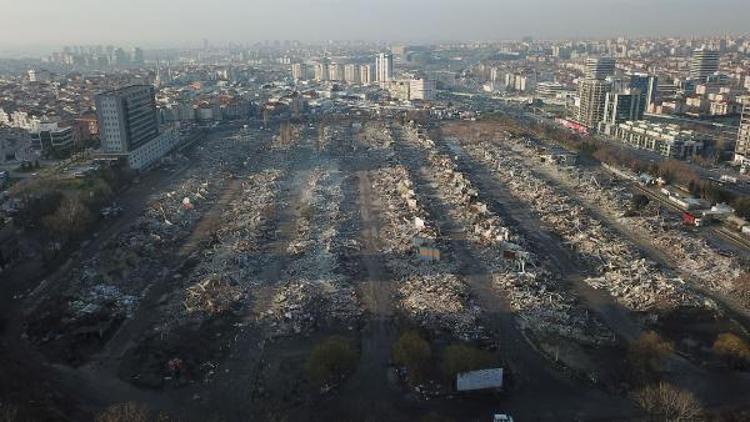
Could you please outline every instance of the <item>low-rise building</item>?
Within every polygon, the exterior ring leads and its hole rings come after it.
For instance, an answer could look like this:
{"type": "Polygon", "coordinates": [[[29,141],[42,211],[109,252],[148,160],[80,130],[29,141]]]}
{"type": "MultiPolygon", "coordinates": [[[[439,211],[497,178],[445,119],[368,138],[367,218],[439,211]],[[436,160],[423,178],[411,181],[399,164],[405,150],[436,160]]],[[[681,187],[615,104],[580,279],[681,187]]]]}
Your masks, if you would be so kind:
{"type": "Polygon", "coordinates": [[[707,140],[694,131],[681,129],[679,126],[671,124],[660,124],[643,121],[628,121],[619,124],[615,127],[614,136],[626,143],[636,147],[656,152],[666,157],[678,159],[683,159],[700,155],[707,140]]]}
{"type": "Polygon", "coordinates": [[[74,144],[74,132],[73,127],[61,127],[55,122],[46,122],[40,124],[36,131],[31,132],[31,148],[40,151],[44,155],[51,155],[62,156],[69,153],[72,149],[74,144]]]}
{"type": "Polygon", "coordinates": [[[409,86],[409,99],[412,100],[433,101],[435,98],[435,92],[436,90],[435,81],[430,80],[422,78],[424,79],[414,79],[410,81],[409,86]]]}
{"type": "Polygon", "coordinates": [[[553,98],[557,96],[557,95],[566,91],[566,87],[561,84],[553,82],[539,82],[536,87],[536,92],[538,96],[545,97],[553,98]]]}
{"type": "Polygon", "coordinates": [[[135,149],[128,153],[126,157],[129,167],[135,170],[141,170],[148,167],[173,150],[179,143],[181,139],[177,130],[172,126],[161,132],[157,137],[135,149]]]}

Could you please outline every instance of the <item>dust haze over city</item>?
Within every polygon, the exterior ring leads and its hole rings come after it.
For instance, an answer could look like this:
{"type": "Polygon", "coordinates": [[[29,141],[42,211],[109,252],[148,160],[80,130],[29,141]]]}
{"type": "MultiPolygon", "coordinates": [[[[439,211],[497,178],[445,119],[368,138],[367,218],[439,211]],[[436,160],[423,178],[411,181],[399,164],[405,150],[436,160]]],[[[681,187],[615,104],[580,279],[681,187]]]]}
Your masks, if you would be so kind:
{"type": "Polygon", "coordinates": [[[750,10],[745,0],[630,0],[426,1],[304,0],[250,1],[0,0],[0,201],[0,421],[488,421],[746,421],[750,416],[750,10]]]}

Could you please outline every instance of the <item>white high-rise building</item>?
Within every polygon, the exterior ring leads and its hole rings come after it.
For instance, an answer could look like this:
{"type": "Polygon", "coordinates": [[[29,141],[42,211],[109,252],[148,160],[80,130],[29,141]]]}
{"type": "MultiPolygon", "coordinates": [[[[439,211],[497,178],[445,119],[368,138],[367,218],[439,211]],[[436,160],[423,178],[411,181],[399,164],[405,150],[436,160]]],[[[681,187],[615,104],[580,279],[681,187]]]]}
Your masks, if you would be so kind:
{"type": "Polygon", "coordinates": [[[360,82],[365,85],[371,84],[375,81],[374,70],[372,65],[367,64],[359,66],[360,76],[360,82]]]}
{"type": "Polygon", "coordinates": [[[390,53],[381,53],[377,56],[376,63],[376,73],[377,81],[381,83],[388,82],[393,80],[394,74],[393,55],[390,53]]]}
{"type": "Polygon", "coordinates": [[[100,130],[102,149],[100,154],[104,157],[126,158],[129,167],[136,170],[141,170],[153,164],[176,147],[181,139],[175,127],[170,127],[160,132],[158,124],[155,101],[155,88],[151,85],[134,85],[98,94],[96,98],[97,120],[100,130]]]}
{"type": "Polygon", "coordinates": [[[329,79],[329,74],[328,67],[326,64],[322,63],[316,63],[315,66],[315,80],[318,81],[328,81],[329,79]]]}
{"type": "Polygon", "coordinates": [[[360,74],[359,70],[355,64],[347,64],[344,68],[344,79],[347,83],[352,84],[358,84],[360,81],[360,74]]]}
{"type": "Polygon", "coordinates": [[[410,80],[409,91],[409,99],[414,100],[431,101],[435,99],[435,95],[436,85],[435,81],[426,79],[414,79],[410,80]]]}
{"type": "Polygon", "coordinates": [[[334,81],[344,81],[344,76],[343,65],[335,63],[331,63],[328,67],[329,76],[329,80],[334,81]]]}
{"type": "Polygon", "coordinates": [[[593,129],[597,128],[598,124],[604,117],[605,106],[607,93],[611,91],[611,84],[607,81],[596,79],[585,79],[579,83],[579,89],[580,105],[578,115],[578,122],[589,128],[593,129]]]}
{"type": "Polygon", "coordinates": [[[97,118],[101,135],[101,143],[104,150],[109,153],[127,153],[143,145],[159,135],[157,118],[154,87],[150,85],[134,85],[96,95],[97,118]]]}
{"type": "Polygon", "coordinates": [[[304,64],[300,63],[296,63],[292,65],[292,77],[297,81],[306,79],[306,67],[304,64]]]}
{"type": "Polygon", "coordinates": [[[735,161],[747,164],[750,160],[750,102],[746,102],[744,105],[738,135],[735,151],[735,161]]]}
{"type": "Polygon", "coordinates": [[[719,64],[720,56],[719,52],[706,49],[698,49],[693,51],[690,69],[690,77],[695,80],[705,81],[707,77],[712,75],[719,70],[719,64]]]}

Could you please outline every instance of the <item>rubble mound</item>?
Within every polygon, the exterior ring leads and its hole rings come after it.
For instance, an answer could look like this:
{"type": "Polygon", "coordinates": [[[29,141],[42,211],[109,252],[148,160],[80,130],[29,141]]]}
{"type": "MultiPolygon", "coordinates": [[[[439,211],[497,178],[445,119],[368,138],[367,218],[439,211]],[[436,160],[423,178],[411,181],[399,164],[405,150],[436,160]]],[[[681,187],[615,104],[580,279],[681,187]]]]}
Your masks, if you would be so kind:
{"type": "Polygon", "coordinates": [[[519,315],[522,328],[531,330],[539,334],[560,336],[574,340],[582,344],[596,345],[611,344],[615,340],[613,334],[598,320],[591,317],[567,292],[556,289],[550,281],[552,276],[548,274],[520,274],[508,271],[504,273],[494,273],[494,283],[504,289],[508,294],[509,301],[512,308],[519,315]]]}
{"type": "Polygon", "coordinates": [[[479,320],[481,312],[480,307],[474,304],[469,295],[469,287],[462,279],[452,274],[433,274],[429,275],[415,275],[405,280],[401,285],[398,291],[401,305],[405,312],[426,329],[436,332],[448,332],[456,337],[467,341],[479,338],[483,330],[479,320]]]}
{"type": "Polygon", "coordinates": [[[703,302],[702,296],[688,288],[682,280],[671,275],[669,271],[644,258],[637,248],[629,241],[605,226],[582,206],[561,190],[535,174],[527,159],[513,151],[494,148],[488,141],[464,146],[471,156],[491,168],[496,176],[522,201],[528,203],[546,225],[563,239],[577,254],[579,258],[598,274],[585,280],[593,287],[605,289],[627,308],[636,311],[648,311],[656,308],[672,308],[680,306],[700,306],[703,302]]]}
{"type": "Polygon", "coordinates": [[[282,336],[296,334],[309,334],[324,325],[335,323],[354,324],[362,313],[355,291],[352,287],[336,281],[320,281],[298,280],[286,283],[277,290],[270,308],[263,317],[269,324],[272,336],[282,336]]]}
{"type": "Polygon", "coordinates": [[[244,294],[240,287],[231,285],[227,282],[215,276],[206,279],[191,286],[186,289],[184,303],[185,308],[188,313],[202,312],[211,315],[217,315],[228,311],[243,298],[244,294]]]}

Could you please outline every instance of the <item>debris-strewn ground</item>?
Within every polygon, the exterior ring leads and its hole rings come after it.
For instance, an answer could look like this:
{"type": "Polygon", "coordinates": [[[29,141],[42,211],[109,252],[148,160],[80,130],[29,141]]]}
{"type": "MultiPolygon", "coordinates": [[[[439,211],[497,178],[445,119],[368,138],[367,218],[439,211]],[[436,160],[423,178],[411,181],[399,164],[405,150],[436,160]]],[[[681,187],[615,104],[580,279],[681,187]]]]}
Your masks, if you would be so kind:
{"type": "Polygon", "coordinates": [[[599,275],[586,280],[594,287],[606,289],[624,305],[632,310],[641,311],[657,308],[684,306],[702,306],[704,298],[687,287],[681,279],[642,256],[635,246],[615,233],[593,217],[579,204],[533,173],[528,160],[520,158],[511,151],[493,148],[486,141],[466,145],[465,149],[473,157],[493,170],[494,174],[503,181],[514,194],[532,207],[546,224],[575,250],[582,261],[594,268],[599,275]]]}
{"type": "MultiPolygon", "coordinates": [[[[423,132],[387,119],[354,124],[323,116],[320,124],[284,124],[256,140],[249,135],[198,144],[194,163],[170,188],[156,193],[137,220],[52,286],[43,286],[30,294],[25,338],[59,365],[40,365],[68,388],[85,388],[86,409],[133,397],[187,420],[234,419],[418,420],[429,407],[456,418],[480,419],[498,410],[496,400],[466,396],[456,399],[440,369],[446,346],[470,344],[490,354],[507,370],[507,389],[516,413],[529,417],[537,416],[540,399],[565,418],[603,419],[631,414],[627,399],[599,388],[622,389],[625,347],[614,324],[584,295],[592,293],[617,309],[615,320],[656,329],[682,351],[710,362],[716,330],[735,331],[735,322],[722,319],[673,273],[653,263],[629,241],[590,214],[591,205],[569,196],[535,172],[530,151],[497,148],[493,143],[460,142],[467,154],[454,157],[451,142],[432,143],[423,132]],[[331,336],[342,336],[352,347],[356,367],[323,388],[308,381],[310,352],[331,336]],[[431,349],[429,382],[406,389],[394,366],[393,345],[407,331],[420,333],[431,349]],[[555,234],[555,247],[575,251],[553,264],[528,228],[541,221],[555,234]],[[502,197],[526,204],[536,213],[523,221],[501,204],[502,197]],[[560,270],[578,259],[586,269],[572,277],[560,270]],[[485,188],[489,181],[503,187],[501,194],[485,188]],[[569,374],[584,375],[591,383],[569,374]]],[[[684,258],[694,257],[687,270],[707,274],[735,264],[717,259],[684,233],[652,216],[636,216],[648,234],[661,242],[684,241],[684,258]]],[[[681,361],[675,377],[705,386],[746,385],[744,379],[681,361]]],[[[589,174],[565,174],[587,200],[619,206],[630,198],[618,188],[606,198],[585,180],[589,174]]],[[[709,287],[722,289],[719,278],[704,278],[709,287]]]]}
{"type": "MultiPolygon", "coordinates": [[[[594,206],[606,212],[640,237],[649,240],[651,244],[666,254],[675,262],[680,262],[680,271],[700,281],[702,286],[721,293],[731,293],[734,286],[733,281],[741,274],[742,264],[736,256],[722,253],[703,239],[685,231],[679,219],[668,213],[662,214],[657,212],[644,215],[625,215],[630,206],[633,195],[624,182],[612,177],[599,170],[574,167],[563,170],[554,164],[540,168],[545,172],[567,186],[575,188],[582,200],[586,201],[587,206],[594,206]]],[[[524,156],[532,155],[530,150],[523,148],[524,156]]]]}
{"type": "Polygon", "coordinates": [[[140,217],[127,229],[105,244],[98,253],[88,258],[54,286],[42,286],[39,297],[35,299],[37,304],[29,313],[27,335],[54,359],[64,359],[73,363],[82,363],[90,353],[97,351],[138,306],[147,288],[170,279],[176,263],[175,258],[203,216],[216,202],[230,179],[230,166],[242,166],[236,153],[231,163],[227,158],[233,156],[231,152],[240,148],[231,140],[216,141],[202,148],[205,157],[184,178],[165,191],[156,194],[140,217]],[[59,289],[54,299],[40,296],[48,287],[59,289]],[[77,350],[81,352],[59,353],[60,350],[77,350]],[[85,347],[86,343],[99,344],[94,347],[85,347]]]}
{"type": "Polygon", "coordinates": [[[269,324],[273,336],[309,333],[322,326],[336,322],[356,326],[362,311],[349,276],[340,265],[341,258],[336,251],[341,249],[345,239],[340,233],[339,223],[345,219],[340,208],[343,197],[341,185],[342,179],[336,170],[324,165],[314,169],[305,182],[297,212],[296,230],[287,250],[295,258],[283,269],[291,280],[275,292],[272,306],[261,319],[269,324]]]}
{"type": "Polygon", "coordinates": [[[428,164],[424,168],[430,180],[440,196],[450,207],[451,217],[463,227],[464,232],[475,245],[485,264],[491,271],[495,286],[506,294],[513,310],[518,314],[523,327],[543,336],[550,334],[559,335],[590,344],[611,343],[614,337],[607,328],[582,306],[573,295],[562,286],[559,279],[535,260],[533,254],[525,250],[524,246],[527,241],[504,224],[501,218],[493,213],[487,205],[478,200],[478,192],[464,174],[459,171],[451,158],[439,152],[432,141],[413,131],[406,131],[407,142],[422,149],[426,155],[428,164]],[[517,258],[523,259],[527,268],[527,272],[521,273],[517,258]]]}

